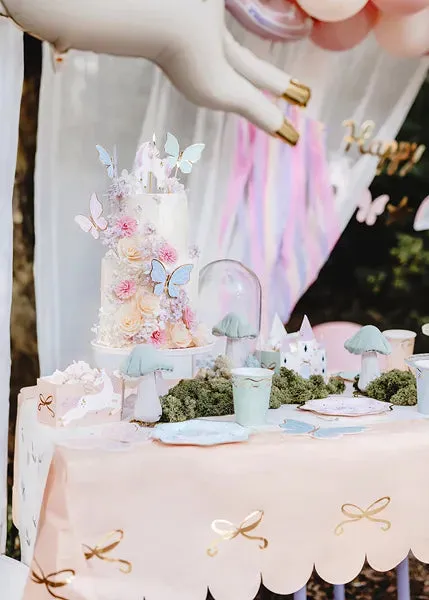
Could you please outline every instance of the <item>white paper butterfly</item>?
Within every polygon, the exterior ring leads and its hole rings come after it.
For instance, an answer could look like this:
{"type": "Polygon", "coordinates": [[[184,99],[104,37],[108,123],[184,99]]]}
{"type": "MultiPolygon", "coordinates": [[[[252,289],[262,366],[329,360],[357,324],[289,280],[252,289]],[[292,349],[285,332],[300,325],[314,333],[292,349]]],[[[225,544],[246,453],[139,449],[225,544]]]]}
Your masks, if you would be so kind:
{"type": "Polygon", "coordinates": [[[201,157],[202,152],[205,148],[205,144],[201,143],[194,144],[188,147],[182,152],[180,149],[179,143],[176,137],[170,133],[167,133],[167,138],[164,149],[167,154],[169,155],[167,159],[167,164],[172,168],[176,167],[186,174],[191,173],[193,164],[197,162],[201,157]]]}
{"type": "Polygon", "coordinates": [[[364,191],[361,199],[357,204],[358,209],[356,216],[356,220],[361,223],[364,223],[369,226],[373,226],[376,222],[378,217],[385,211],[386,206],[389,201],[389,195],[382,195],[378,197],[373,201],[369,189],[364,191]]]}
{"type": "Polygon", "coordinates": [[[414,227],[413,225],[415,231],[424,231],[429,229],[429,196],[427,196],[422,202],[419,207],[416,214],[414,222],[414,227]]]}
{"type": "Polygon", "coordinates": [[[79,215],[75,216],[74,220],[86,233],[90,232],[94,239],[99,239],[99,232],[106,230],[108,224],[106,220],[102,215],[103,209],[102,205],[95,193],[92,193],[90,200],[90,216],[79,215]]]}

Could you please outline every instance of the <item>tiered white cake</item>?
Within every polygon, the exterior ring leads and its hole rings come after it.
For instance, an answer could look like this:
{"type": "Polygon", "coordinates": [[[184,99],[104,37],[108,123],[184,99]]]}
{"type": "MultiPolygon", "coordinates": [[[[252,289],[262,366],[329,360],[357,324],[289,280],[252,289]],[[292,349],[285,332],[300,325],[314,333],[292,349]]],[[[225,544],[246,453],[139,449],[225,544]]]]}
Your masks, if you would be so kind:
{"type": "Polygon", "coordinates": [[[83,229],[102,239],[108,250],[102,261],[101,288],[101,304],[99,321],[95,328],[97,345],[110,349],[126,349],[138,344],[152,344],[161,350],[195,348],[206,345],[208,341],[207,331],[198,321],[193,308],[196,304],[198,289],[197,249],[189,245],[187,197],[183,185],[176,179],[177,171],[189,172],[205,145],[197,143],[181,153],[174,136],[168,134],[165,149],[170,156],[161,159],[154,142],[147,142],[138,150],[133,172],[123,171],[118,177],[115,162],[103,148],[97,147],[102,161],[106,166],[112,179],[104,208],[94,193],[91,199],[91,214],[89,218],[80,215],[75,219],[83,229]]]}

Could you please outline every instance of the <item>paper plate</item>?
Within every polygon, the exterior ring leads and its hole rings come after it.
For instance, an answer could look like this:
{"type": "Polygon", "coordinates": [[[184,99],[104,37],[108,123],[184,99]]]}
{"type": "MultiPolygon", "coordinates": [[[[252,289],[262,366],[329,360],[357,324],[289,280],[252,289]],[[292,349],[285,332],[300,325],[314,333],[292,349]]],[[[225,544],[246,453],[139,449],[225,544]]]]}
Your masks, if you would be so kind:
{"type": "Polygon", "coordinates": [[[327,416],[352,417],[381,414],[390,410],[392,405],[385,402],[378,401],[372,398],[363,397],[330,396],[325,399],[309,400],[299,409],[327,416]]]}
{"type": "Polygon", "coordinates": [[[167,423],[157,425],[152,432],[152,439],[158,440],[165,444],[178,445],[188,445],[209,446],[247,441],[249,436],[249,431],[245,428],[235,423],[227,422],[221,422],[206,420],[193,420],[180,423],[167,423]]]}
{"type": "Polygon", "coordinates": [[[335,375],[346,381],[353,382],[355,381],[356,376],[360,376],[358,371],[341,371],[335,375]]]}

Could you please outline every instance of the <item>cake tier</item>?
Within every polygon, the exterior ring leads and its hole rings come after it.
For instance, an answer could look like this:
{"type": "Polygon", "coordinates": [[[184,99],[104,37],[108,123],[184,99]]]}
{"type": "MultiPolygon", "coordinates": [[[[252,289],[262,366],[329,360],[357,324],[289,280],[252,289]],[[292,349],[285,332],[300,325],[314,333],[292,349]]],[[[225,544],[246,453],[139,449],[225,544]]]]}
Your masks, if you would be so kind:
{"type": "Polygon", "coordinates": [[[186,193],[167,194],[138,194],[122,200],[124,209],[117,222],[117,238],[110,245],[110,249],[102,260],[101,287],[101,305],[99,325],[97,329],[97,342],[106,346],[119,348],[141,343],[152,343],[161,348],[184,348],[203,345],[208,341],[201,338],[201,330],[198,326],[193,309],[196,304],[198,289],[198,270],[196,257],[190,252],[188,234],[188,213],[186,193]]]}

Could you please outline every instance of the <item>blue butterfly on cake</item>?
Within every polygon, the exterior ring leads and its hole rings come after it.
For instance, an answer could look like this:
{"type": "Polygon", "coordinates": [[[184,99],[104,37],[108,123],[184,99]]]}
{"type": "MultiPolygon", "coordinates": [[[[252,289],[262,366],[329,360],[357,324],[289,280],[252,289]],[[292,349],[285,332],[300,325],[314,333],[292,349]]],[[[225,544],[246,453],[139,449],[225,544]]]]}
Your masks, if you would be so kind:
{"type": "Polygon", "coordinates": [[[282,367],[292,370],[307,379],[312,375],[327,375],[326,348],[316,340],[308,317],[304,315],[300,331],[288,334],[278,315],[275,315],[269,337],[266,341],[259,338],[256,356],[263,368],[268,368],[278,373],[282,367]]]}

